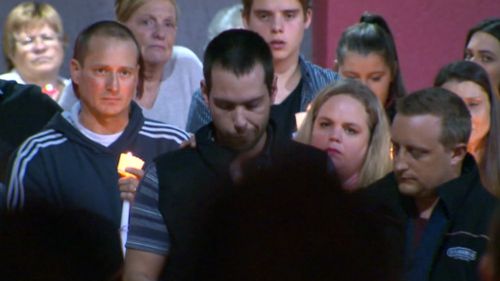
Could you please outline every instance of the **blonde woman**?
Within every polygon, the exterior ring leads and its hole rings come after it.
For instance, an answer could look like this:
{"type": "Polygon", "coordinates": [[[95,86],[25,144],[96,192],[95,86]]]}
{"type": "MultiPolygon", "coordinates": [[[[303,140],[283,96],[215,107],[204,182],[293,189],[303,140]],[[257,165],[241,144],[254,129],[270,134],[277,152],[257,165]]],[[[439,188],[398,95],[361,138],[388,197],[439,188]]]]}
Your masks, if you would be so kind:
{"type": "Polygon", "coordinates": [[[57,11],[50,4],[33,2],[23,2],[14,7],[10,12],[5,22],[3,33],[3,50],[8,70],[8,72],[0,75],[0,79],[7,80],[13,80],[21,84],[34,84],[40,86],[43,92],[47,94],[54,100],[58,100],[61,92],[70,81],[59,76],[59,72],[63,62],[64,52],[64,32],[61,18],[57,11]]]}
{"type": "Polygon", "coordinates": [[[348,79],[329,86],[322,90],[314,100],[297,135],[296,140],[316,147],[328,153],[342,182],[343,189],[352,191],[366,186],[381,178],[392,170],[390,155],[390,130],[385,112],[380,102],[370,89],[355,80],[348,79]]]}

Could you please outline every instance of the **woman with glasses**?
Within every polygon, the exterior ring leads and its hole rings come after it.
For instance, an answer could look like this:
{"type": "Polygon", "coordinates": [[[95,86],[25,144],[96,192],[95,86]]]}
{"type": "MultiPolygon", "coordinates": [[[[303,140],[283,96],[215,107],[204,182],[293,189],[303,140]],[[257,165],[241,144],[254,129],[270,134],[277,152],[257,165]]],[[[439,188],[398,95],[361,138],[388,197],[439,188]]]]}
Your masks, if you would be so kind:
{"type": "Polygon", "coordinates": [[[7,67],[9,72],[0,75],[0,79],[7,80],[14,80],[19,83],[24,84],[34,84],[40,86],[43,92],[51,96],[54,100],[58,100],[60,94],[69,81],[59,76],[59,72],[63,62],[64,52],[63,27],[61,18],[57,11],[50,5],[46,3],[28,2],[24,2],[14,7],[9,14],[6,20],[3,32],[3,49],[7,67]]]}

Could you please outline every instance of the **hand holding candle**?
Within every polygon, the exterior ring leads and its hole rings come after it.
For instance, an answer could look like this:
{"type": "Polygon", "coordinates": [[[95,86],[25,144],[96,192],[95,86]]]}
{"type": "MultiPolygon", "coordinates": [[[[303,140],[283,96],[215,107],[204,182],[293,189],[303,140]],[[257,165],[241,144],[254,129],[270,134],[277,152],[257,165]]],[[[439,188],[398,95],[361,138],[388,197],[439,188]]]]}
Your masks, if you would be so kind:
{"type": "Polygon", "coordinates": [[[132,167],[130,168],[142,169],[144,164],[143,160],[137,157],[132,155],[133,154],[129,152],[127,153],[121,153],[117,169],[119,174],[122,176],[134,176],[134,175],[126,171],[127,168],[132,167]]]}
{"type": "MultiPolygon", "coordinates": [[[[131,192],[130,188],[134,194],[138,184],[138,180],[143,176],[142,168],[144,164],[143,160],[139,158],[134,156],[130,152],[126,153],[121,153],[117,169],[119,174],[123,177],[118,182],[120,188],[121,196],[127,198],[122,194],[126,193],[131,192]],[[128,168],[132,168],[136,169],[136,173],[131,173],[125,170],[128,168]]],[[[130,204],[129,200],[124,200],[122,207],[121,223],[120,230],[120,235],[121,237],[123,254],[125,254],[125,245],[127,238],[129,218],[130,204]]]]}

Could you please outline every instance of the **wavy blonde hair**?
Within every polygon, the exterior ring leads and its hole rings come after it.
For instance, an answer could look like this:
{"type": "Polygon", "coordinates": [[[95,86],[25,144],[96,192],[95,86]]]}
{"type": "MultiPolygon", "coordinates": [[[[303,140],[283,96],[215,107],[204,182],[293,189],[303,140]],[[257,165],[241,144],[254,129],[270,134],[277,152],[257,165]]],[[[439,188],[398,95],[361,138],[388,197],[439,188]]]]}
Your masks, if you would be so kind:
{"type": "MultiPolygon", "coordinates": [[[[118,21],[119,21],[123,23],[129,20],[132,15],[149,0],[115,0],[115,15],[118,21]]],[[[164,0],[170,2],[174,7],[176,11],[176,20],[175,18],[176,24],[178,21],[179,13],[177,3],[176,5],[176,0],[164,0]]]]}
{"type": "Polygon", "coordinates": [[[385,111],[377,98],[369,88],[354,80],[347,79],[325,87],[317,96],[313,101],[299,130],[295,140],[302,143],[310,144],[315,121],[319,111],[323,105],[332,97],[338,95],[347,95],[357,100],[364,106],[369,118],[368,125],[370,132],[369,144],[364,163],[359,174],[359,187],[365,187],[370,184],[383,177],[392,170],[392,161],[390,157],[391,142],[389,125],[385,111]]]}
{"type": "Polygon", "coordinates": [[[29,2],[24,2],[17,5],[11,10],[6,19],[3,31],[3,48],[4,56],[8,71],[11,70],[15,67],[11,59],[14,55],[16,51],[16,44],[15,33],[28,29],[42,26],[42,25],[46,24],[57,34],[64,44],[65,42],[63,26],[61,17],[54,7],[47,3],[29,2]]]}

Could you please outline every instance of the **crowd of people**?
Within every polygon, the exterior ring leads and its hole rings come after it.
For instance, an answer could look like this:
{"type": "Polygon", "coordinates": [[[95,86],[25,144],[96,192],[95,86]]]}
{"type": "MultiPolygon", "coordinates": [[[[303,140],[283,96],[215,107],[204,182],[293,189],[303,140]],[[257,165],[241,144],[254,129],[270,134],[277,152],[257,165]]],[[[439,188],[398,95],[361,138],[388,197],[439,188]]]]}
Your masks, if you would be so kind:
{"type": "Polygon", "coordinates": [[[299,49],[313,18],[311,0],[244,0],[217,17],[229,23],[212,24],[212,33],[201,62],[191,50],[175,45],[178,15],[176,0],[115,0],[115,19],[89,23],[72,43],[69,80],[59,76],[66,43],[61,16],[49,3],[25,2],[14,7],[5,20],[3,46],[8,72],[0,76],[0,271],[12,280],[332,280],[485,281],[500,280],[499,217],[495,212],[500,194],[500,18],[485,19],[465,34],[464,57],[441,68],[430,87],[410,93],[405,88],[393,34],[383,16],[366,12],[340,35],[334,69],[325,69],[306,60],[299,49]],[[126,163],[125,170],[118,169],[124,155],[139,157],[144,167],[126,163]],[[240,10],[241,21],[233,18],[240,10]]]}

